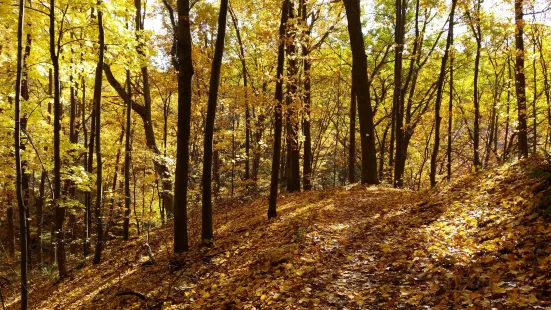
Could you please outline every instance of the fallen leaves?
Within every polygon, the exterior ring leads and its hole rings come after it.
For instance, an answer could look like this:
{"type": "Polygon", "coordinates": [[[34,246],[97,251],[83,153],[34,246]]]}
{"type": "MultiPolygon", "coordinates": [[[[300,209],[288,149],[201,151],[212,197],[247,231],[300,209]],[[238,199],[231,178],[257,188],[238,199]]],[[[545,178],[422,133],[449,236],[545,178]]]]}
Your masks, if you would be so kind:
{"type": "Polygon", "coordinates": [[[525,163],[517,163],[465,178],[438,190],[418,193],[381,187],[349,186],[328,191],[288,195],[280,201],[279,217],[271,221],[264,219],[266,201],[262,199],[251,204],[230,208],[228,214],[215,216],[216,242],[212,248],[195,247],[181,258],[185,263],[177,269],[170,267],[170,243],[164,239],[171,233],[168,228],[152,232],[152,247],[157,250],[157,265],[146,267],[134,262],[118,273],[113,269],[125,257],[130,260],[139,243],[108,247],[108,261],[99,266],[87,266],[71,279],[54,288],[54,294],[39,294],[51,285],[44,282],[35,285],[31,297],[34,308],[95,309],[139,309],[141,304],[113,296],[121,288],[143,292],[151,300],[161,302],[163,309],[237,308],[242,309],[265,308],[422,308],[521,308],[529,306],[551,307],[551,277],[549,264],[551,260],[551,228],[533,207],[538,197],[538,180],[525,177],[525,163]]]}

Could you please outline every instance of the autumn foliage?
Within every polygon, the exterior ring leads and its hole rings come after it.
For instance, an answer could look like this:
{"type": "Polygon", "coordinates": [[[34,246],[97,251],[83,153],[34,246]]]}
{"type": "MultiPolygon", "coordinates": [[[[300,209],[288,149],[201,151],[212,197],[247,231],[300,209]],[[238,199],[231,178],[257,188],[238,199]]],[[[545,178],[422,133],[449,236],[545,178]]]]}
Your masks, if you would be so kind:
{"type": "MultiPolygon", "coordinates": [[[[376,186],[354,185],[306,194],[296,193],[281,198],[279,218],[268,221],[264,215],[266,197],[247,203],[228,202],[216,207],[214,221],[218,238],[213,248],[193,247],[187,255],[171,256],[172,243],[169,228],[155,230],[150,237],[156,263],[150,263],[141,239],[127,242],[113,241],[105,248],[106,261],[96,267],[88,261],[72,266],[68,280],[55,284],[46,277],[32,283],[30,304],[36,309],[141,309],[145,308],[180,309],[276,307],[307,308],[416,308],[424,305],[436,308],[523,308],[529,306],[547,306],[550,302],[551,277],[549,270],[551,231],[539,203],[547,182],[543,179],[533,177],[532,172],[540,168],[542,162],[531,160],[504,165],[435,189],[419,192],[376,186]]],[[[13,295],[15,287],[3,287],[9,309],[17,309],[17,297],[13,295]]],[[[193,245],[201,241],[199,230],[192,230],[193,245]]]]}

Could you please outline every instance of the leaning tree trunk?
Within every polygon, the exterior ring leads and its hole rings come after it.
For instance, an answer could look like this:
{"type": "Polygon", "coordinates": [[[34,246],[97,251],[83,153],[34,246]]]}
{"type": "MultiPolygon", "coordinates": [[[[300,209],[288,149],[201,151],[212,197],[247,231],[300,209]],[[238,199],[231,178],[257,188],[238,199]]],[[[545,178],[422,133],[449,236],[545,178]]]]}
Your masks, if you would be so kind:
{"type": "Polygon", "coordinates": [[[378,184],[378,179],[373,116],[373,112],[370,104],[369,91],[369,84],[367,78],[367,58],[365,52],[360,15],[360,5],[359,0],[344,0],[345,8],[348,21],[348,30],[349,34],[353,60],[352,70],[354,77],[355,88],[357,97],[360,125],[362,156],[362,183],[367,184],[378,184]]]}
{"type": "MultiPolygon", "coordinates": [[[[250,122],[251,122],[250,115],[250,109],[248,101],[248,74],[246,66],[244,46],[242,40],[237,18],[235,14],[231,8],[229,8],[230,13],[232,20],[233,25],[236,32],[236,35],[239,46],[239,56],[242,68],[242,72],[244,87],[245,113],[245,174],[244,178],[247,180],[250,179],[250,162],[249,158],[250,148],[251,133],[250,122]]],[[[216,53],[216,47],[215,49],[215,55],[216,53]]]]}
{"type": "MultiPolygon", "coordinates": [[[[151,113],[152,113],[152,101],[150,89],[148,69],[147,64],[141,68],[143,83],[143,88],[145,112],[142,116],[146,130],[146,138],[148,146],[156,155],[162,155],[157,145],[155,138],[151,113]]],[[[174,213],[174,201],[172,193],[173,190],[170,170],[165,162],[157,159],[154,163],[156,171],[162,181],[163,193],[162,193],[165,210],[169,213],[174,213]]],[[[142,7],[141,0],[135,0],[136,12],[136,31],[143,31],[143,24],[141,8],[142,7]]],[[[138,44],[137,49],[138,54],[145,59],[144,45],[143,44],[138,44]]],[[[139,34],[136,35],[139,39],[139,34]]]]}
{"type": "MultiPolygon", "coordinates": [[[[226,30],[226,22],[228,7],[228,0],[221,0],[219,17],[218,22],[218,32],[216,41],[211,73],[207,111],[205,130],[203,167],[202,184],[202,241],[208,244],[212,242],[213,236],[212,209],[212,167],[214,127],[220,77],[221,66],[224,50],[224,46],[226,30]]],[[[247,159],[247,178],[248,176],[248,157],[247,159]]]]}
{"type": "Polygon", "coordinates": [[[432,155],[431,154],[430,173],[430,179],[431,185],[433,188],[436,184],[437,164],[440,145],[440,132],[441,118],[440,111],[442,102],[444,82],[445,82],[446,68],[447,60],[449,56],[449,52],[453,41],[454,14],[457,0],[453,0],[449,20],[449,30],[445,50],[441,65],[440,72],[437,84],[437,92],[435,106],[435,136],[432,155]]]}

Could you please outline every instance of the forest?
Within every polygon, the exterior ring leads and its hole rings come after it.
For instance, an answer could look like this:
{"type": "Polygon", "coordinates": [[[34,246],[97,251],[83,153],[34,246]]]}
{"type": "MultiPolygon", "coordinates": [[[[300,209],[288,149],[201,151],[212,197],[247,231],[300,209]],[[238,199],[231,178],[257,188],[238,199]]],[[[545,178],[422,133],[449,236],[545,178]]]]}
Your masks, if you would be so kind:
{"type": "Polygon", "coordinates": [[[485,309],[551,308],[551,302],[551,82],[551,0],[93,0],[0,0],[0,309],[254,309],[263,308],[318,309],[485,309]]]}

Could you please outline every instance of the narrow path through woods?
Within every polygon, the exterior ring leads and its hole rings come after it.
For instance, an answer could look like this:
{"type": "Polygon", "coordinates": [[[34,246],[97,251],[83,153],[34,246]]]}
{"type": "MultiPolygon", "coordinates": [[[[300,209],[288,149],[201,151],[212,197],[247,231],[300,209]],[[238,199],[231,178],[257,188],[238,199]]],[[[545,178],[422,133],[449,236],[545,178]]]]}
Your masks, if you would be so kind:
{"type": "MultiPolygon", "coordinates": [[[[279,217],[270,221],[265,219],[266,200],[262,199],[249,204],[219,207],[215,212],[216,242],[213,248],[204,248],[194,245],[188,254],[178,257],[171,256],[170,229],[153,231],[152,245],[157,264],[148,265],[142,239],[107,247],[109,261],[92,268],[88,262],[80,269],[73,268],[69,279],[59,284],[53,284],[47,279],[35,284],[31,293],[31,305],[36,309],[133,309],[154,308],[171,309],[194,308],[278,308],[367,309],[416,308],[424,305],[436,308],[521,308],[528,305],[551,306],[549,265],[551,229],[534,207],[543,185],[542,180],[526,176],[526,163],[499,167],[486,173],[464,178],[453,185],[434,191],[417,192],[357,185],[325,191],[285,195],[279,205],[279,217]],[[120,296],[115,294],[129,291],[137,294],[120,296]]],[[[10,309],[15,309],[17,303],[9,299],[10,309]]]]}

